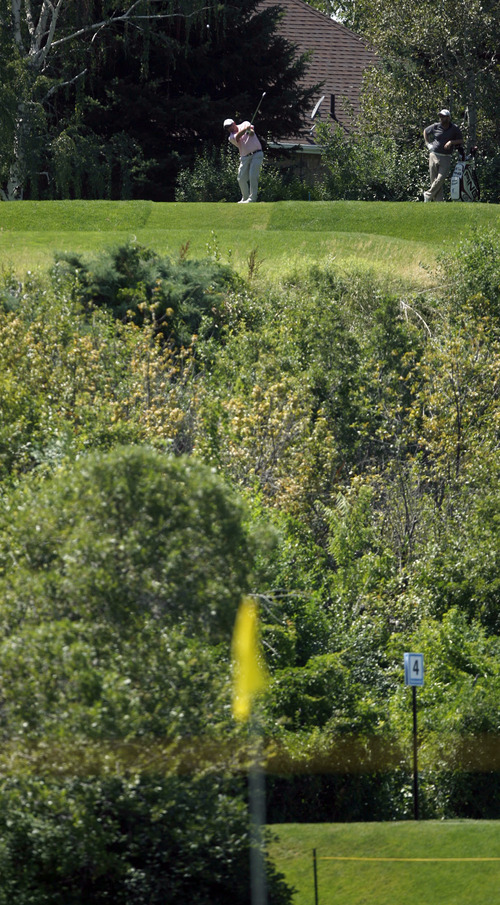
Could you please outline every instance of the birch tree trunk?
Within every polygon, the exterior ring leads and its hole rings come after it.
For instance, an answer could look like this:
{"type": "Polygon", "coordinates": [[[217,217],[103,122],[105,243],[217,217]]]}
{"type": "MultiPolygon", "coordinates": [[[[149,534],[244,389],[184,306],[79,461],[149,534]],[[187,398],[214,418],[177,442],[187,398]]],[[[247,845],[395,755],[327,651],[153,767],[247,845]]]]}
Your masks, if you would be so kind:
{"type": "Polygon", "coordinates": [[[477,136],[477,109],[476,86],[476,75],[475,71],[470,71],[467,76],[467,82],[468,104],[467,110],[468,114],[468,139],[469,149],[476,146],[477,136]]]}
{"type": "Polygon", "coordinates": [[[2,194],[3,199],[8,201],[15,200],[22,200],[23,194],[23,187],[25,176],[25,155],[24,151],[26,130],[25,111],[24,103],[20,103],[17,110],[14,134],[13,147],[13,159],[9,171],[9,175],[6,187],[2,194]]]}

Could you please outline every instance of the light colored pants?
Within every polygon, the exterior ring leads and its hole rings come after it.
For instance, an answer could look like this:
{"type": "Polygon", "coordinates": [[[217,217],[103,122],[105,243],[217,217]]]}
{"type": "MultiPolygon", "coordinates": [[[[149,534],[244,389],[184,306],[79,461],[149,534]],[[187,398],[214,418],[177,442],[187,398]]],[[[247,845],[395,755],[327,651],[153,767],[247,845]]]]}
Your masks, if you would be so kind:
{"type": "Polygon", "coordinates": [[[430,189],[424,193],[428,201],[444,201],[443,184],[450,171],[452,162],[452,155],[436,154],[435,152],[431,152],[429,157],[430,189]]]}
{"type": "Polygon", "coordinates": [[[259,177],[263,161],[263,152],[259,151],[242,157],[241,156],[238,173],[238,181],[242,194],[242,200],[257,201],[259,177]]]}

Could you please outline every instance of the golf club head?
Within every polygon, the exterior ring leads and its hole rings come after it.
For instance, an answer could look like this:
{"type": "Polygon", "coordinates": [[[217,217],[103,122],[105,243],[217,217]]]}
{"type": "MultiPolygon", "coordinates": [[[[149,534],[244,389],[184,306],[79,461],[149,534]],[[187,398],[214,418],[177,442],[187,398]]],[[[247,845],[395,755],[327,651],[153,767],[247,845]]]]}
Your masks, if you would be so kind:
{"type": "Polygon", "coordinates": [[[311,114],[311,119],[312,121],[315,117],[322,103],[325,98],[324,94],[318,101],[315,106],[311,114]]]}

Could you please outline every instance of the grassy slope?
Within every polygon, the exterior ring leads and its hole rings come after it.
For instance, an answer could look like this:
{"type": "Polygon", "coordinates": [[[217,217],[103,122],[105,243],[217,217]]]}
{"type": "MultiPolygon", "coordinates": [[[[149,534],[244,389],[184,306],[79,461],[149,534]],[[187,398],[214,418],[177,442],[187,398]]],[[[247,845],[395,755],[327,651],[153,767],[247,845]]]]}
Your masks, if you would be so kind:
{"type": "Polygon", "coordinates": [[[409,821],[404,823],[330,824],[290,824],[270,827],[279,839],[272,843],[270,852],[276,866],[296,890],[294,905],[314,905],[313,849],[317,849],[318,905],[402,905],[407,902],[423,902],[427,905],[480,905],[497,901],[500,887],[500,825],[494,821],[409,821]]]}
{"type": "Polygon", "coordinates": [[[246,206],[223,204],[155,204],[149,201],[107,202],[64,201],[60,202],[20,202],[0,205],[0,264],[12,265],[18,273],[51,262],[54,250],[92,252],[106,245],[133,239],[160,252],[177,255],[182,246],[189,242],[189,255],[199,257],[216,250],[223,260],[232,262],[237,269],[246,272],[249,254],[255,250],[263,275],[278,274],[319,262],[335,259],[344,266],[366,267],[388,277],[418,283],[426,283],[426,268],[431,267],[439,253],[457,242],[475,226],[500,226],[500,206],[488,205],[340,202],[287,202],[246,206]]]}

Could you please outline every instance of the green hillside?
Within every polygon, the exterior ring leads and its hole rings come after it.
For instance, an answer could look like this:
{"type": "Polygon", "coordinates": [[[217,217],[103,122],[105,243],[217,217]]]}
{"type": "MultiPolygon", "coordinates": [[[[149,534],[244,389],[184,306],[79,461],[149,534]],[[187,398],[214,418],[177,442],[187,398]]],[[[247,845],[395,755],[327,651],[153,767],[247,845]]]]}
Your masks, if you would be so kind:
{"type": "Polygon", "coordinates": [[[245,273],[250,253],[256,253],[261,275],[279,274],[314,263],[337,261],[347,266],[370,269],[392,280],[426,283],[429,279],[427,270],[443,250],[452,248],[470,228],[493,226],[500,224],[499,206],[449,204],[426,206],[412,203],[358,202],[285,202],[244,207],[226,204],[155,203],[146,201],[115,202],[71,201],[38,202],[28,201],[0,205],[0,262],[21,271],[50,263],[54,250],[89,252],[114,243],[131,240],[152,247],[159,252],[175,255],[188,244],[190,257],[217,255],[245,273]]]}

